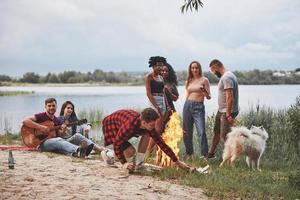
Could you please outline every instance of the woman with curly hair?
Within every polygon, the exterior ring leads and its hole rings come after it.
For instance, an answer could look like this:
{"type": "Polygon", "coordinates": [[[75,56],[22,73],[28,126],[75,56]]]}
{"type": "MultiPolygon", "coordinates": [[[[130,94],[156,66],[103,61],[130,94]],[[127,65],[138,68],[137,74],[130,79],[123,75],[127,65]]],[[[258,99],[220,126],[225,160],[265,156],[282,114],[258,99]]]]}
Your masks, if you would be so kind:
{"type": "MultiPolygon", "coordinates": [[[[153,56],[149,58],[149,67],[153,68],[152,69],[152,72],[148,73],[144,78],[145,82],[146,92],[148,98],[151,104],[159,114],[159,118],[156,122],[155,127],[156,133],[157,131],[160,135],[161,134],[163,118],[167,110],[166,103],[164,96],[164,81],[162,76],[161,75],[161,67],[165,65],[166,61],[167,60],[163,57],[157,56],[153,56]]],[[[148,147],[148,152],[153,152],[155,144],[155,142],[151,139],[150,139],[148,147]]]]}
{"type": "Polygon", "coordinates": [[[158,114],[162,117],[166,111],[166,104],[164,98],[164,81],[162,76],[160,75],[162,66],[164,66],[167,60],[163,57],[158,56],[154,56],[149,58],[149,67],[153,68],[152,69],[152,72],[148,73],[144,78],[145,82],[146,92],[147,96],[153,107],[157,110],[158,114]]]}
{"type": "Polygon", "coordinates": [[[192,158],[194,152],[193,149],[193,123],[196,126],[198,143],[201,148],[201,152],[202,156],[207,157],[208,151],[208,147],[206,134],[205,129],[205,109],[204,102],[205,98],[210,100],[210,84],[208,79],[203,76],[201,66],[199,62],[195,61],[190,63],[188,70],[188,76],[187,80],[185,84],[186,94],[186,99],[183,110],[183,130],[184,134],[183,136],[186,152],[187,158],[192,158]]]}
{"type": "Polygon", "coordinates": [[[175,105],[174,107],[173,101],[177,101],[179,94],[177,88],[178,83],[177,81],[177,77],[175,72],[171,65],[168,63],[167,63],[162,67],[161,74],[164,80],[164,91],[166,99],[167,109],[168,110],[175,112],[176,112],[175,105]]]}

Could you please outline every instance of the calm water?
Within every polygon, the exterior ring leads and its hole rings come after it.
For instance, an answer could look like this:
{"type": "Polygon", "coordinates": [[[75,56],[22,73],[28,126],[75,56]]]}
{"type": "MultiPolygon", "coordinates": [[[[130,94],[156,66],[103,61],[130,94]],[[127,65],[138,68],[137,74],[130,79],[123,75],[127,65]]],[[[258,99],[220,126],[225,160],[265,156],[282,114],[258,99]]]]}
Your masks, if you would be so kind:
{"type": "MultiPolygon", "coordinates": [[[[21,122],[23,118],[38,112],[44,111],[44,100],[48,97],[55,97],[58,102],[58,109],[56,114],[58,115],[62,103],[67,100],[74,102],[77,113],[81,110],[88,110],[93,108],[102,109],[106,115],[118,109],[125,108],[134,108],[141,109],[150,105],[146,96],[144,86],[123,87],[105,86],[99,86],[97,87],[0,87],[0,91],[34,91],[35,93],[31,95],[19,96],[10,96],[0,97],[1,110],[0,113],[0,133],[3,133],[5,129],[12,132],[18,132],[21,122]]],[[[287,85],[249,86],[239,85],[240,99],[240,104],[241,112],[247,111],[250,107],[258,104],[263,107],[263,105],[277,109],[286,108],[295,102],[296,97],[300,95],[300,85],[287,85]]],[[[210,115],[217,110],[217,86],[211,86],[212,99],[205,102],[206,110],[206,114],[210,115]]],[[[177,111],[182,112],[184,101],[184,86],[178,87],[180,97],[175,104],[177,111]]]]}

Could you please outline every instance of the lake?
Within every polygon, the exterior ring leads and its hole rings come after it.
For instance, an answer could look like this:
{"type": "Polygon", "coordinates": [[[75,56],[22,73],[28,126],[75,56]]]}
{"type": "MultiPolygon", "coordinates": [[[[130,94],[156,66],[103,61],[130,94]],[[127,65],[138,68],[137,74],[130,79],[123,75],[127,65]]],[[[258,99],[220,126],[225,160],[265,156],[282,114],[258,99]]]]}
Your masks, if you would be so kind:
{"type": "MultiPolygon", "coordinates": [[[[77,113],[82,110],[87,110],[96,108],[102,110],[106,115],[118,109],[127,108],[141,109],[150,105],[146,95],[144,86],[116,86],[64,87],[62,86],[56,87],[41,86],[25,87],[0,87],[0,91],[34,91],[34,93],[30,95],[18,96],[0,96],[1,109],[0,114],[0,133],[2,133],[6,130],[10,132],[19,132],[21,122],[24,117],[32,115],[38,112],[44,111],[44,100],[48,97],[55,97],[58,102],[58,109],[56,114],[58,115],[63,102],[70,99],[75,105],[77,113]]],[[[240,101],[240,108],[242,113],[249,110],[251,106],[257,105],[270,107],[276,109],[288,108],[290,105],[295,103],[296,97],[300,95],[300,85],[239,85],[240,101]]],[[[211,88],[212,100],[205,100],[206,111],[206,115],[210,115],[217,111],[217,86],[213,85],[211,88]]],[[[178,86],[180,97],[175,104],[177,111],[181,113],[185,99],[184,96],[184,86],[178,86]]]]}

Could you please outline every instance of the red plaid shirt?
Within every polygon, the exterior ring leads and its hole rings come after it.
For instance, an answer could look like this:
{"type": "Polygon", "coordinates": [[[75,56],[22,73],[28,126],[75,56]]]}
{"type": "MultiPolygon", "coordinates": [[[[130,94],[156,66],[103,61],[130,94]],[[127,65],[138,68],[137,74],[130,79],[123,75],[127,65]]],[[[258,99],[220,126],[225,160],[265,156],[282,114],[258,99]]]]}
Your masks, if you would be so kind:
{"type": "Polygon", "coordinates": [[[149,131],[145,129],[140,128],[141,123],[140,114],[133,110],[120,110],[111,114],[103,119],[102,124],[103,133],[105,141],[105,146],[113,144],[114,151],[116,156],[122,164],[126,163],[126,159],[123,152],[120,148],[123,143],[128,141],[131,138],[135,136],[139,136],[143,135],[148,134],[152,137],[155,142],[172,160],[172,161],[176,162],[178,159],[172,150],[163,140],[160,135],[154,131],[149,131]]]}

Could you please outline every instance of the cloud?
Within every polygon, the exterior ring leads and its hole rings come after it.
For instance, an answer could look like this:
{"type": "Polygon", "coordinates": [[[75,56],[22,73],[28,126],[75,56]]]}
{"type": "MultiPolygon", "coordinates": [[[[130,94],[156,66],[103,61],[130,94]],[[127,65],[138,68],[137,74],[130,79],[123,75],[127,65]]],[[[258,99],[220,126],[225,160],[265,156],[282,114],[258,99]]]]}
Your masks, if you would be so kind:
{"type": "Polygon", "coordinates": [[[13,75],[35,70],[42,73],[50,71],[79,70],[84,71],[99,68],[106,70],[148,70],[147,65],[148,58],[153,55],[165,55],[177,70],[183,70],[193,60],[198,60],[206,67],[211,59],[218,58],[222,60],[234,69],[246,70],[256,68],[265,69],[269,68],[292,69],[300,66],[299,52],[300,29],[298,24],[300,20],[300,3],[296,0],[256,0],[250,1],[242,0],[238,1],[234,0],[222,1],[213,0],[205,2],[204,7],[197,12],[181,14],[180,7],[183,1],[167,0],[163,1],[155,0],[145,2],[138,0],[104,1],[89,0],[85,1],[53,0],[28,0],[24,1],[12,0],[1,0],[0,5],[0,64],[1,72],[13,75]]]}

